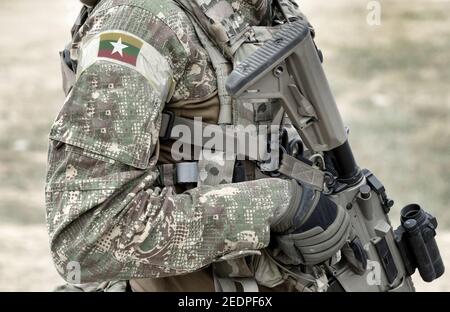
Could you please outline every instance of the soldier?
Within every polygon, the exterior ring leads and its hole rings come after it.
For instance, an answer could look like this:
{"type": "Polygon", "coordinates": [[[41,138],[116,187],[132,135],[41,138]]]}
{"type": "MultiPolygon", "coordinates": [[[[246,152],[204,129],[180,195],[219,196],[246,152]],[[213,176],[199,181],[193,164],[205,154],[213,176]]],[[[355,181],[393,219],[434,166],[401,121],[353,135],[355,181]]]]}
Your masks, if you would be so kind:
{"type": "Polygon", "coordinates": [[[235,64],[244,58],[273,33],[279,25],[293,18],[303,18],[295,0],[103,0],[99,1],[83,1],[85,6],[73,30],[73,41],[62,55],[67,98],[51,130],[46,191],[47,220],[53,258],[58,272],[68,281],[69,264],[74,262],[80,265],[80,283],[127,280],[134,291],[302,290],[298,280],[280,267],[279,263],[292,264],[307,263],[308,259],[302,252],[302,239],[316,234],[317,250],[324,253],[316,262],[327,260],[345,245],[351,233],[349,218],[345,210],[311,187],[292,180],[267,175],[258,161],[207,160],[196,162],[175,161],[171,150],[170,129],[178,122],[200,117],[204,123],[231,127],[251,125],[266,126],[273,125],[277,109],[276,103],[238,103],[226,95],[224,80],[235,64]]]}

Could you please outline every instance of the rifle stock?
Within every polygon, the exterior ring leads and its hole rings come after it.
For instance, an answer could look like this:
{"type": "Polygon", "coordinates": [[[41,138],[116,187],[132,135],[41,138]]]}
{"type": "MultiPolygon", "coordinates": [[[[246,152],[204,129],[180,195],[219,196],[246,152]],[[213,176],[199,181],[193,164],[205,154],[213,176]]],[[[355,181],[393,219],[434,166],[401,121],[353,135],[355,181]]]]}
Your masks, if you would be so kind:
{"type": "MultiPolygon", "coordinates": [[[[325,187],[335,202],[347,208],[352,218],[352,225],[368,257],[368,267],[363,275],[355,274],[345,260],[330,262],[322,266],[328,278],[329,290],[337,289],[347,291],[415,291],[410,276],[415,271],[414,260],[404,258],[410,256],[415,252],[405,253],[403,249],[412,249],[400,241],[394,233],[388,214],[394,202],[387,197],[384,187],[378,179],[368,170],[360,170],[355,161],[348,139],[348,135],[322,66],[316,46],[311,35],[309,25],[303,19],[284,25],[280,32],[236,68],[231,74],[227,82],[227,90],[233,97],[245,100],[277,99],[281,101],[284,109],[300,136],[303,143],[312,154],[321,154],[326,161],[326,168],[320,168],[327,172],[328,180],[325,187]]],[[[443,274],[443,268],[438,270],[439,274],[434,274],[428,281],[432,280],[443,274]]],[[[440,259],[439,252],[436,246],[431,253],[440,259]]]]}

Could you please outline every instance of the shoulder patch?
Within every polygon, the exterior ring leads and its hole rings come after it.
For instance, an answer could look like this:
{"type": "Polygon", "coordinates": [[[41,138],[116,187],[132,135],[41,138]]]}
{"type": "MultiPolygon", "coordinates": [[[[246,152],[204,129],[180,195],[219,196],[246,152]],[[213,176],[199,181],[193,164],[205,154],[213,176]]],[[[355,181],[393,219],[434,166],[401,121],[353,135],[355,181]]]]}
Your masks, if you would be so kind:
{"type": "Polygon", "coordinates": [[[109,33],[104,33],[100,35],[99,40],[99,45],[98,58],[107,58],[122,62],[136,67],[138,57],[139,57],[144,42],[138,38],[122,33],[114,32],[109,33]]]}
{"type": "Polygon", "coordinates": [[[173,72],[167,60],[160,52],[140,38],[128,32],[120,31],[105,31],[97,34],[83,41],[81,45],[77,74],[77,79],[81,76],[83,72],[98,61],[106,61],[130,68],[138,72],[145,77],[153,88],[155,92],[159,93],[161,97],[169,99],[172,95],[174,82],[173,72]]]}

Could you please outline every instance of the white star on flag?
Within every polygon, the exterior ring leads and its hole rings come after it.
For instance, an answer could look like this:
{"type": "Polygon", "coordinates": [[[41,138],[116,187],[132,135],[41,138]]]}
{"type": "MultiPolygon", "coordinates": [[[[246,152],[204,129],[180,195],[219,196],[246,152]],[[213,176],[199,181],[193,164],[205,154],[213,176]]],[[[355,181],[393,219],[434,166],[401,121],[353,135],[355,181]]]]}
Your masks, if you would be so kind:
{"type": "Polygon", "coordinates": [[[114,53],[119,53],[122,58],[123,56],[123,51],[124,49],[130,47],[122,43],[122,39],[121,36],[117,42],[110,42],[113,46],[114,48],[111,54],[112,55],[116,54],[114,53]]]}

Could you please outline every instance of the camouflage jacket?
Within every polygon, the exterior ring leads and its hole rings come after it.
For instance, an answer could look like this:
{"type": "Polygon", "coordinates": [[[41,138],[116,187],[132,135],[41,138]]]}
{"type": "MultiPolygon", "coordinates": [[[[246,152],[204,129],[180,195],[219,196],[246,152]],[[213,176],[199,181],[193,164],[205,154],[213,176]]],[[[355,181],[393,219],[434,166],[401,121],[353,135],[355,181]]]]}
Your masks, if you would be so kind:
{"type": "Polygon", "coordinates": [[[75,55],[78,61],[77,79],[51,129],[46,190],[46,208],[52,255],[59,273],[67,279],[70,262],[76,261],[81,266],[81,283],[124,279],[172,276],[196,271],[218,260],[245,251],[261,250],[268,245],[270,237],[269,221],[276,209],[282,209],[289,204],[294,192],[291,182],[275,178],[215,186],[201,186],[179,194],[171,187],[157,187],[155,183],[159,174],[156,166],[160,148],[158,137],[163,107],[177,109],[181,103],[186,103],[182,110],[191,110],[193,115],[200,114],[202,107],[195,107],[217,95],[217,83],[210,59],[197,38],[192,24],[185,13],[171,0],[102,0],[77,35],[81,39],[75,55]]]}

